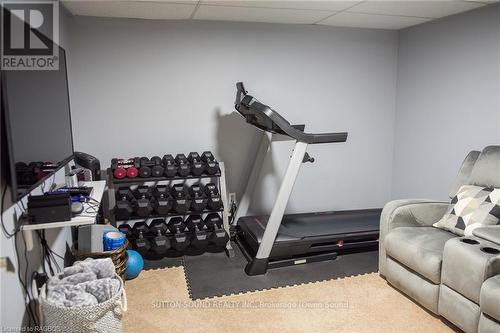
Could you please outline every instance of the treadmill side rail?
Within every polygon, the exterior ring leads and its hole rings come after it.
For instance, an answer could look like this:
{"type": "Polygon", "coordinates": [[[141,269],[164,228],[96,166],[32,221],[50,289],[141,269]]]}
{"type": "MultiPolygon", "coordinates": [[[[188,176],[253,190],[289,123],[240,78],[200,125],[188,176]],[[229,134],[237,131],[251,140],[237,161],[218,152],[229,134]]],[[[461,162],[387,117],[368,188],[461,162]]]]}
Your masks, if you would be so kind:
{"type": "Polygon", "coordinates": [[[252,276],[265,274],[267,271],[269,260],[269,258],[254,258],[246,265],[245,270],[246,274],[252,276]]]}
{"type": "Polygon", "coordinates": [[[277,198],[274,205],[270,216],[260,245],[255,258],[246,266],[245,270],[248,275],[252,275],[265,274],[267,270],[267,265],[284,213],[301,165],[308,145],[309,144],[297,141],[294,148],[292,156],[289,162],[285,176],[279,190],[277,198]],[[263,272],[261,266],[265,263],[265,268],[263,272]],[[266,259],[264,261],[260,259],[266,259]]]}

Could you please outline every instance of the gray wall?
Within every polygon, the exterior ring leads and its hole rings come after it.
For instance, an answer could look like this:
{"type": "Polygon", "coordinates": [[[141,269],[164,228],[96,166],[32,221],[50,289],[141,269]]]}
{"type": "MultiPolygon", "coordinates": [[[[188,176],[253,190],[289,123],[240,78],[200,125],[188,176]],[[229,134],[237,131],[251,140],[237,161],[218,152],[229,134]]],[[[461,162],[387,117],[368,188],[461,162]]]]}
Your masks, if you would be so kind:
{"type": "MultiPolygon", "coordinates": [[[[70,76],[72,111],[76,149],[95,154],[105,166],[114,157],[211,150],[227,164],[229,189],[240,194],[245,184],[258,141],[254,130],[234,114],[235,81],[243,80],[254,95],[280,112],[293,123],[306,123],[310,132],[349,131],[348,143],[310,147],[309,152],[317,158],[317,164],[303,168],[289,207],[293,211],[300,211],[379,206],[389,199],[392,170],[393,134],[396,88],[397,32],[310,26],[210,22],[167,22],[140,20],[73,17],[71,26],[72,50],[70,76]]],[[[289,146],[273,149],[273,162],[266,167],[271,177],[280,177],[289,154],[289,146]]],[[[257,205],[263,209],[269,208],[273,198],[260,196],[257,205]]],[[[265,191],[269,195],[276,187],[275,180],[265,191]]]]}
{"type": "Polygon", "coordinates": [[[500,6],[491,6],[471,12],[446,18],[401,31],[399,41],[397,110],[394,159],[393,198],[410,197],[431,197],[439,199],[446,199],[461,162],[467,153],[473,149],[480,149],[487,145],[500,143],[500,6]]]}
{"type": "MultiPolygon", "coordinates": [[[[8,270],[4,269],[0,269],[0,327],[5,328],[17,328],[27,324],[27,315],[25,311],[25,305],[22,288],[18,280],[17,272],[20,268],[22,277],[25,273],[24,244],[23,239],[20,232],[17,238],[17,246],[21,260],[20,265],[18,264],[15,253],[15,249],[14,238],[7,239],[2,231],[0,234],[0,257],[7,257],[12,265],[8,270]]],[[[71,228],[58,228],[56,229],[47,229],[46,234],[47,241],[53,251],[63,256],[67,247],[72,245],[71,228]]],[[[15,229],[17,217],[20,213],[20,206],[13,205],[10,201],[10,194],[8,190],[4,208],[8,208],[2,214],[2,221],[9,232],[15,229]]],[[[68,59],[71,53],[68,32],[69,16],[61,6],[60,15],[60,44],[66,49],[68,59]]],[[[35,244],[34,249],[27,253],[29,268],[27,275],[29,280],[33,270],[37,270],[41,271],[41,251],[37,241],[37,235],[32,233],[35,244]]],[[[2,153],[1,185],[0,189],[2,192],[6,184],[5,180],[6,174],[6,152],[3,148],[2,153]]],[[[55,183],[64,183],[64,168],[56,174],[55,183]]],[[[52,183],[52,178],[46,181],[46,187],[50,187],[52,183]]],[[[41,190],[38,188],[33,191],[33,194],[40,194],[41,190]]],[[[62,260],[57,259],[60,266],[64,266],[62,260]]],[[[23,202],[26,204],[26,197],[23,202]]]]}

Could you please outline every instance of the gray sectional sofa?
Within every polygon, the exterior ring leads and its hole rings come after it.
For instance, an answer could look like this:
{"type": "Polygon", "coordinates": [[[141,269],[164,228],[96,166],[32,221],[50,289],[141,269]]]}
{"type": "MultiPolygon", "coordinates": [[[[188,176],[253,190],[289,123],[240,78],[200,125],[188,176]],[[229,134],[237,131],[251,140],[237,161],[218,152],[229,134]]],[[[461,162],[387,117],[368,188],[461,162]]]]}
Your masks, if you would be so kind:
{"type": "MultiPolygon", "coordinates": [[[[411,199],[390,201],[383,209],[380,228],[379,272],[392,285],[432,312],[445,318],[462,330],[469,333],[500,333],[500,225],[486,226],[475,229],[472,236],[459,237],[453,233],[431,226],[442,218],[449,206],[450,202],[438,202],[430,200],[411,199]]],[[[450,193],[450,198],[454,197],[460,186],[467,184],[500,188],[500,146],[488,146],[482,152],[473,151],[468,154],[461,167],[455,185],[450,193]]]]}

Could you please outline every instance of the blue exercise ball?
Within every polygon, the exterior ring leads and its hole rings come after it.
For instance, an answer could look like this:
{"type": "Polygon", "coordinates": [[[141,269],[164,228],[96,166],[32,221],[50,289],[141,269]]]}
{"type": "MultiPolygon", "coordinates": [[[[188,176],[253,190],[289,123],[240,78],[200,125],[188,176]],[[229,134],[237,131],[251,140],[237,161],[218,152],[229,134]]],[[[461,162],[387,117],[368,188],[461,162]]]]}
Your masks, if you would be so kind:
{"type": "Polygon", "coordinates": [[[127,280],[136,278],[142,270],[144,266],[144,261],[140,253],[137,252],[133,250],[127,250],[127,254],[128,256],[126,266],[126,271],[125,276],[127,280]]]}

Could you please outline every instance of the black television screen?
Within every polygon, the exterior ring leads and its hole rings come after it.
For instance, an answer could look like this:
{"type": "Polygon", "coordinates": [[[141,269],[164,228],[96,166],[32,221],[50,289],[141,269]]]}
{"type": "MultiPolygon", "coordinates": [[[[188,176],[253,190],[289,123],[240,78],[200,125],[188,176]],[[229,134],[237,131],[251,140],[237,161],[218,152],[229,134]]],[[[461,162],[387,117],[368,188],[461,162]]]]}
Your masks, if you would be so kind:
{"type": "Polygon", "coordinates": [[[59,53],[59,70],[26,70],[4,71],[2,75],[2,106],[5,118],[10,167],[10,176],[13,200],[18,200],[26,194],[69,161],[73,155],[73,145],[65,53],[64,49],[60,48],[59,53]]]}

